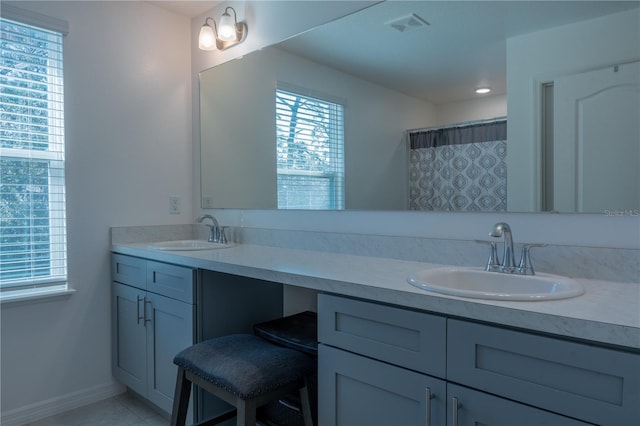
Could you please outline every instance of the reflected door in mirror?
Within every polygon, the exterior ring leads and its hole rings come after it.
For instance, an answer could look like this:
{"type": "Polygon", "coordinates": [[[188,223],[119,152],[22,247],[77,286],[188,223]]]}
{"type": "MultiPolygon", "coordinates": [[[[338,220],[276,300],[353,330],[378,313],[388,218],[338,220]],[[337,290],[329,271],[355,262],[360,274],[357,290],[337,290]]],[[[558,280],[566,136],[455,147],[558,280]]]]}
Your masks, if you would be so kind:
{"type": "Polygon", "coordinates": [[[640,204],[640,128],[638,121],[640,114],[640,62],[633,62],[558,78],[554,83],[554,198],[552,210],[564,212],[607,212],[618,211],[637,212],[640,204]]]}

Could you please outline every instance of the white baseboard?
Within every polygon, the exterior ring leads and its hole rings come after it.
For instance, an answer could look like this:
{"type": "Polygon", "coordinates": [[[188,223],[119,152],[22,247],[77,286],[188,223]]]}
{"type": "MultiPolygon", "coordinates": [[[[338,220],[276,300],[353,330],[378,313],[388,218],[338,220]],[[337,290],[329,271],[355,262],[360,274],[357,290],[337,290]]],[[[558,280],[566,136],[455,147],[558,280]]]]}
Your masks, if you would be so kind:
{"type": "Polygon", "coordinates": [[[114,381],[78,391],[21,407],[2,413],[0,419],[1,426],[18,426],[27,424],[54,415],[118,395],[126,390],[124,386],[114,381]]]}

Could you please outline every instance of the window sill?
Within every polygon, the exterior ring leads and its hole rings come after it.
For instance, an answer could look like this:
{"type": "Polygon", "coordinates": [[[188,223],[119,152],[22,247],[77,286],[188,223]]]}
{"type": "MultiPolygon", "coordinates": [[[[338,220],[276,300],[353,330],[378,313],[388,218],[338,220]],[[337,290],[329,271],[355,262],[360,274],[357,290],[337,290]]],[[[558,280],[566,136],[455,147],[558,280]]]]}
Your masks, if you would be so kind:
{"type": "Polygon", "coordinates": [[[47,289],[43,288],[39,289],[17,290],[13,291],[7,291],[0,293],[0,304],[4,305],[7,304],[23,304],[34,303],[62,297],[68,297],[77,290],[64,287],[59,287],[54,289],[47,289]]]}

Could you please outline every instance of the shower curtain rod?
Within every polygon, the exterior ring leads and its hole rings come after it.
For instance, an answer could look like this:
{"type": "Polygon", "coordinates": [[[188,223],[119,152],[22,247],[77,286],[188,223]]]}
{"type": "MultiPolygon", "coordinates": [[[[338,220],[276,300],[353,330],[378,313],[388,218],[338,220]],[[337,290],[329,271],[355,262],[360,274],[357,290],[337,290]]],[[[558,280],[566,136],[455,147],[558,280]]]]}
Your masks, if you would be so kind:
{"type": "Polygon", "coordinates": [[[425,131],[437,130],[449,128],[453,128],[462,127],[480,124],[487,124],[496,122],[500,121],[504,121],[508,118],[505,116],[496,117],[487,119],[476,120],[450,124],[446,125],[440,125],[421,128],[412,129],[406,130],[407,135],[408,134],[425,131]]]}

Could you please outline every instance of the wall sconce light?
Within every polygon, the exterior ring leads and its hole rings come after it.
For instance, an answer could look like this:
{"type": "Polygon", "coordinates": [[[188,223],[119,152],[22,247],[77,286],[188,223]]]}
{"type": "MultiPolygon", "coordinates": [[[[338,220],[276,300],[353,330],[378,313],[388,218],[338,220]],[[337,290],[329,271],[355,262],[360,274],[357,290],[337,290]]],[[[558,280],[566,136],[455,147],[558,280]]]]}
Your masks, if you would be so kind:
{"type": "Polygon", "coordinates": [[[246,38],[247,32],[247,25],[243,22],[238,23],[235,9],[231,7],[227,7],[221,17],[217,27],[214,18],[207,17],[204,24],[201,28],[199,35],[199,48],[202,50],[225,50],[233,46],[242,42],[246,38]],[[233,18],[229,15],[229,10],[232,10],[234,14],[233,18]],[[209,25],[209,20],[214,26],[209,25]]]}

